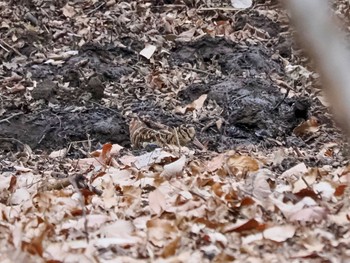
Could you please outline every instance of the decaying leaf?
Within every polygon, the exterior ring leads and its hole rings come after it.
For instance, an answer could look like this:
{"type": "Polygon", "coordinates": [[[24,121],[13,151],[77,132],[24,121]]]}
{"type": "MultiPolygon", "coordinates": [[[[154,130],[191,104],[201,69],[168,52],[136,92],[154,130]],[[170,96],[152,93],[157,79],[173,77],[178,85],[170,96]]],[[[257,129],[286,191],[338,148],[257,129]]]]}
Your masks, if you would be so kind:
{"type": "Polygon", "coordinates": [[[178,231],[177,227],[172,224],[171,221],[160,219],[155,218],[153,219],[152,219],[147,222],[148,240],[153,244],[158,247],[164,247],[169,241],[174,240],[178,237],[178,231]]]}
{"type": "Polygon", "coordinates": [[[258,161],[248,156],[238,155],[232,155],[234,156],[229,156],[226,161],[226,163],[231,172],[234,174],[245,172],[253,172],[258,170],[259,169],[259,165],[258,161]]]}
{"type": "Polygon", "coordinates": [[[199,110],[203,107],[204,103],[207,98],[207,94],[204,94],[200,96],[200,97],[184,107],[179,107],[181,106],[176,107],[175,112],[178,113],[184,114],[188,111],[199,110]]]}
{"type": "Polygon", "coordinates": [[[306,134],[313,133],[317,132],[319,130],[320,126],[318,119],[315,117],[309,117],[311,118],[305,121],[304,121],[296,127],[293,131],[293,133],[297,136],[302,136],[306,134]]]}

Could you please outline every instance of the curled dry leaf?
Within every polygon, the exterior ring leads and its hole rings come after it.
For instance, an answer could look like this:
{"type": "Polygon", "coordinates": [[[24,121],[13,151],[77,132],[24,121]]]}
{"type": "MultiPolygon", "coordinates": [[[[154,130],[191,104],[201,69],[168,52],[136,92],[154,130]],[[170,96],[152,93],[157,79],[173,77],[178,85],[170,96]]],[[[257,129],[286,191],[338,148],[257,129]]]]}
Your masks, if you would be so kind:
{"type": "Polygon", "coordinates": [[[292,221],[307,222],[318,222],[326,218],[327,214],[327,212],[325,208],[318,206],[312,206],[314,207],[310,207],[304,208],[296,212],[289,217],[289,219],[292,221]]]}
{"type": "Polygon", "coordinates": [[[169,240],[174,240],[178,235],[178,230],[176,226],[174,225],[172,221],[170,221],[162,219],[161,219],[156,218],[152,219],[147,222],[148,238],[151,243],[158,247],[162,247],[169,242],[167,241],[169,240]]]}
{"type": "MultiPolygon", "coordinates": [[[[109,150],[109,154],[113,156],[117,155],[124,147],[123,147],[118,144],[113,144],[112,146],[111,144],[111,149],[109,150]]],[[[105,144],[103,148],[101,150],[97,150],[90,153],[91,156],[96,157],[100,157],[103,153],[104,155],[106,154],[106,150],[105,145],[109,145],[110,144],[105,144]]]]}
{"type": "Polygon", "coordinates": [[[233,232],[240,232],[252,230],[256,230],[258,227],[263,226],[255,219],[247,219],[245,220],[239,220],[235,223],[234,224],[230,224],[224,227],[223,231],[224,233],[233,232]]]}
{"type": "Polygon", "coordinates": [[[296,165],[282,173],[281,178],[286,178],[299,177],[303,175],[308,172],[308,170],[305,164],[306,163],[300,163],[296,165]]]}
{"type": "Polygon", "coordinates": [[[295,233],[296,229],[294,226],[290,225],[286,225],[282,226],[277,226],[266,229],[263,231],[263,235],[265,239],[269,239],[276,242],[282,242],[287,240],[288,239],[293,237],[295,233]]]}
{"type": "Polygon", "coordinates": [[[156,46],[150,44],[146,44],[145,48],[144,49],[140,51],[140,55],[141,55],[146,58],[149,59],[150,59],[156,50],[156,46]]]}
{"type": "Polygon", "coordinates": [[[67,152],[67,148],[63,148],[63,149],[51,152],[52,153],[48,156],[51,158],[62,158],[66,156],[67,152]]]}
{"type": "Polygon", "coordinates": [[[318,206],[316,202],[312,198],[308,197],[304,197],[302,200],[295,204],[285,203],[277,199],[271,198],[272,202],[277,206],[287,219],[291,221],[308,222],[319,222],[327,216],[325,208],[318,206]]]}
{"type": "Polygon", "coordinates": [[[306,134],[313,133],[317,132],[319,130],[320,126],[319,122],[317,118],[312,116],[309,120],[304,121],[299,125],[295,128],[294,127],[293,133],[297,136],[302,136],[306,134]]]}
{"type": "Polygon", "coordinates": [[[251,157],[247,156],[238,155],[234,155],[227,158],[226,163],[231,172],[234,174],[245,172],[253,172],[258,170],[259,168],[259,164],[257,160],[251,157]]]}
{"type": "Polygon", "coordinates": [[[168,179],[181,174],[184,168],[186,162],[186,158],[184,155],[174,162],[171,163],[164,166],[164,169],[162,173],[161,172],[161,176],[163,176],[168,179]]]}
{"type": "Polygon", "coordinates": [[[63,15],[70,18],[74,16],[76,13],[75,9],[73,8],[75,7],[73,7],[68,4],[66,4],[62,9],[63,15]]]}
{"type": "Polygon", "coordinates": [[[197,99],[192,102],[184,107],[179,107],[181,106],[176,107],[175,112],[177,113],[184,114],[188,111],[199,110],[203,107],[204,103],[205,102],[207,98],[207,94],[203,94],[197,99]]]}

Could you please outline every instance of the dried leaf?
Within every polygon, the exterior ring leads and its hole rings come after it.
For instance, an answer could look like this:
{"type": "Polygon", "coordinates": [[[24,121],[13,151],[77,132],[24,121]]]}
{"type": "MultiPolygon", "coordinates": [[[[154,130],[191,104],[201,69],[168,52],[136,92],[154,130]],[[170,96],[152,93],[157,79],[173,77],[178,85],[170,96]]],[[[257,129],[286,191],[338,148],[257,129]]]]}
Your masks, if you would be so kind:
{"type": "Polygon", "coordinates": [[[252,0],[231,0],[231,5],[235,8],[241,9],[245,9],[251,7],[252,5],[252,0]]]}
{"type": "Polygon", "coordinates": [[[308,170],[305,164],[306,163],[300,163],[282,173],[281,178],[291,178],[295,177],[297,178],[305,174],[308,170]]]}
{"type": "Polygon", "coordinates": [[[295,233],[296,229],[294,226],[290,225],[286,225],[282,226],[277,226],[265,229],[263,232],[263,234],[264,238],[269,239],[276,242],[282,242],[287,240],[288,239],[293,237],[295,233]]]}
{"type": "Polygon", "coordinates": [[[67,153],[67,149],[65,148],[62,149],[57,151],[55,151],[51,152],[49,156],[51,158],[61,158],[65,157],[67,153]]]}
{"type": "Polygon", "coordinates": [[[174,162],[171,163],[164,166],[164,169],[162,173],[161,172],[161,176],[163,176],[168,179],[181,174],[184,168],[186,162],[186,158],[184,155],[174,162]]]}
{"type": "Polygon", "coordinates": [[[74,7],[73,7],[68,4],[66,4],[62,9],[63,15],[70,18],[74,16],[75,16],[76,13],[74,7]]]}
{"type": "Polygon", "coordinates": [[[156,189],[149,194],[149,205],[152,211],[158,215],[159,215],[165,210],[166,206],[166,202],[164,194],[158,189],[156,189]]]}
{"type": "Polygon", "coordinates": [[[199,110],[203,107],[204,103],[207,98],[207,94],[204,94],[200,96],[200,97],[184,107],[179,107],[181,106],[176,107],[175,112],[178,113],[184,114],[188,111],[199,110]]]}
{"type": "Polygon", "coordinates": [[[296,136],[302,136],[306,134],[313,133],[317,132],[319,130],[320,126],[318,119],[315,117],[309,117],[311,118],[303,122],[294,129],[293,132],[296,136]]]}
{"type": "Polygon", "coordinates": [[[140,50],[140,55],[141,55],[146,58],[149,59],[150,59],[156,50],[156,46],[150,44],[146,44],[145,48],[141,51],[140,50]]]}
{"type": "Polygon", "coordinates": [[[258,161],[248,156],[236,155],[234,155],[227,158],[226,163],[229,168],[233,174],[237,174],[237,172],[253,172],[258,170],[259,169],[259,165],[258,161]]]}

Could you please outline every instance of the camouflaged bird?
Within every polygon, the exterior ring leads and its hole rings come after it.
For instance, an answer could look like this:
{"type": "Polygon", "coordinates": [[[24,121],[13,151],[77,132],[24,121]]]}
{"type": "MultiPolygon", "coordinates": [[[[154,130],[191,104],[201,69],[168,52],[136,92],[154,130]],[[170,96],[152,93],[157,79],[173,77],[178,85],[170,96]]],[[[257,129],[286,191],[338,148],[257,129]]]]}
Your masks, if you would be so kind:
{"type": "Polygon", "coordinates": [[[133,147],[138,148],[143,148],[150,144],[154,144],[162,147],[170,144],[175,145],[185,146],[195,138],[196,133],[194,127],[183,125],[176,127],[172,128],[164,125],[158,125],[163,128],[158,129],[154,129],[149,127],[143,122],[137,118],[133,118],[129,124],[130,138],[133,147]]]}

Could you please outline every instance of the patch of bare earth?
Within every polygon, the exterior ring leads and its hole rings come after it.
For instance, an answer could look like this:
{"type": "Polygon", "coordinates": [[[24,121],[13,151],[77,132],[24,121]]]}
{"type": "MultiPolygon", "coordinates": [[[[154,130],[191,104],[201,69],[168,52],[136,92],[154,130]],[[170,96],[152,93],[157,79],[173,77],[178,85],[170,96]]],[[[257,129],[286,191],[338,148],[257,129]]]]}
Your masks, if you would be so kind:
{"type": "MultiPolygon", "coordinates": [[[[254,5],[245,9],[232,8],[231,2],[249,3],[251,1],[96,1],[92,0],[66,1],[23,0],[0,2],[0,262],[190,262],[299,262],[304,260],[315,262],[344,262],[348,261],[349,195],[348,183],[349,177],[348,154],[345,140],[335,125],[319,86],[319,79],[294,42],[285,11],[273,1],[254,1],[254,5]],[[137,120],[138,126],[129,125],[137,120]],[[197,134],[192,138],[193,128],[197,134]]],[[[348,13],[348,4],[337,0],[335,7],[340,18],[348,13]]]]}

